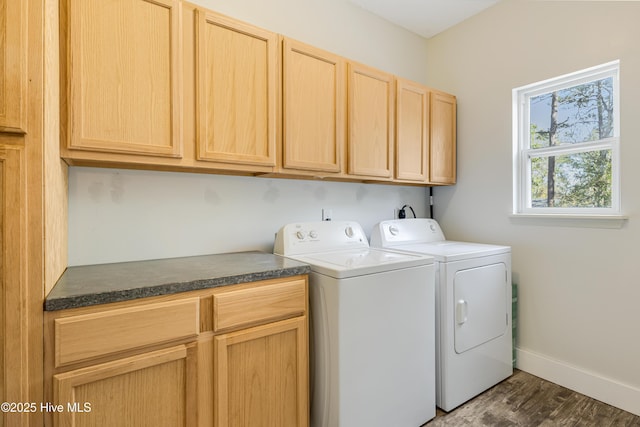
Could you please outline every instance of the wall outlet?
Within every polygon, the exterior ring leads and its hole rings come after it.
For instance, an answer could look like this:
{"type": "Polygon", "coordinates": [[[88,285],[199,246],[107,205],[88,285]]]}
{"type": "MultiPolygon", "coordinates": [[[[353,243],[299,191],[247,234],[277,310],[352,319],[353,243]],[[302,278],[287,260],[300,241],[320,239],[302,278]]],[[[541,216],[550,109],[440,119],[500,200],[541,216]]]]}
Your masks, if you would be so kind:
{"type": "Polygon", "coordinates": [[[329,209],[323,208],[322,211],[322,220],[325,221],[331,221],[333,217],[332,210],[333,209],[329,209]]]}

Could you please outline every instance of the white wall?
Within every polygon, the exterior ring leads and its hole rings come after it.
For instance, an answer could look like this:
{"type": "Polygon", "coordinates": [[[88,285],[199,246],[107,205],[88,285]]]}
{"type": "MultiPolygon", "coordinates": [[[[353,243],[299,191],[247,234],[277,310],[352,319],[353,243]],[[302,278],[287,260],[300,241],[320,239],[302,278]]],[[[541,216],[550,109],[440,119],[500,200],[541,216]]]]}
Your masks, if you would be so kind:
{"type": "Polygon", "coordinates": [[[637,271],[640,236],[638,211],[640,200],[637,184],[640,180],[640,123],[638,119],[640,92],[640,2],[527,1],[507,0],[428,41],[428,84],[453,93],[458,96],[458,182],[456,186],[435,189],[436,215],[449,237],[512,245],[514,280],[520,285],[519,367],[640,415],[640,337],[639,326],[640,276],[637,271]],[[556,225],[511,219],[512,199],[512,148],[511,97],[513,88],[614,60],[621,60],[621,110],[622,206],[629,219],[621,229],[577,227],[573,224],[556,225]]]}
{"type": "MultiPolygon", "coordinates": [[[[368,234],[376,222],[392,218],[395,209],[409,203],[419,216],[427,216],[426,188],[418,187],[228,176],[71,167],[69,173],[69,265],[79,265],[249,250],[272,251],[273,237],[278,228],[288,222],[321,220],[321,208],[332,208],[334,219],[358,220],[368,234]]],[[[321,2],[308,0],[200,0],[199,4],[216,11],[416,81],[424,82],[426,73],[426,41],[343,0],[325,0],[321,2]]]]}
{"type": "Polygon", "coordinates": [[[302,221],[320,221],[322,208],[332,208],[334,220],[357,220],[368,235],[376,222],[393,217],[394,209],[406,203],[414,207],[418,216],[428,216],[425,188],[384,185],[195,174],[73,167],[69,172],[69,265],[79,265],[252,250],[272,251],[275,232],[286,223],[302,221]]]}

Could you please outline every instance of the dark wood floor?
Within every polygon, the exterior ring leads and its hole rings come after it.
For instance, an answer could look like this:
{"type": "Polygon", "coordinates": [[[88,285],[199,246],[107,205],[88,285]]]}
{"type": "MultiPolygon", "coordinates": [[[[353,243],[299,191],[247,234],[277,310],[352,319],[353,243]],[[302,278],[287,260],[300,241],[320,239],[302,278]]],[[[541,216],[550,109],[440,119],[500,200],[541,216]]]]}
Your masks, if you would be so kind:
{"type": "Polygon", "coordinates": [[[619,426],[640,427],[640,417],[549,382],[519,370],[515,370],[514,375],[472,400],[448,413],[438,410],[435,418],[423,427],[455,426],[483,426],[494,427],[521,426],[528,427],[541,426],[550,427],[555,426],[596,427],[619,426]]]}

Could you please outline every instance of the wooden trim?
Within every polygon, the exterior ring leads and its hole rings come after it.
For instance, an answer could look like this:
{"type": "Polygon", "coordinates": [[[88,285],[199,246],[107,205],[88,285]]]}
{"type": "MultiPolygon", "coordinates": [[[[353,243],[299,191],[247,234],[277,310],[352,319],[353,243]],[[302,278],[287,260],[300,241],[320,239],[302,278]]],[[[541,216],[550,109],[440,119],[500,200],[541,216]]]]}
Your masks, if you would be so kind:
{"type": "Polygon", "coordinates": [[[44,63],[49,65],[44,69],[44,84],[43,99],[44,103],[43,154],[44,173],[43,177],[44,191],[44,230],[45,234],[44,263],[44,295],[48,294],[67,267],[68,263],[67,255],[68,233],[68,167],[60,157],[61,128],[60,123],[60,69],[53,64],[60,64],[59,4],[59,0],[44,0],[45,6],[44,16],[47,18],[44,24],[44,43],[46,47],[44,55],[44,63]]]}
{"type": "Polygon", "coordinates": [[[198,415],[198,426],[203,426],[212,427],[214,423],[214,375],[213,371],[214,367],[214,338],[212,332],[205,332],[198,337],[198,342],[197,346],[198,352],[197,358],[198,368],[197,391],[198,415]]]}

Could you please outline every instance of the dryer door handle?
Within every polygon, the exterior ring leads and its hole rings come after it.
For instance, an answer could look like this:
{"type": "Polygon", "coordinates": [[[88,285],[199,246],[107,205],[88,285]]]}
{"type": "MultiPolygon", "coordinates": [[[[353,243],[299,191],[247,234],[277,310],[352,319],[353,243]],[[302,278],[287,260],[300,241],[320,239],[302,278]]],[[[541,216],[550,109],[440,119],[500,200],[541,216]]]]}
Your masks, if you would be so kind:
{"type": "Polygon", "coordinates": [[[456,321],[457,325],[461,325],[465,323],[467,321],[468,311],[468,304],[466,300],[461,299],[457,301],[456,306],[456,321]]]}

